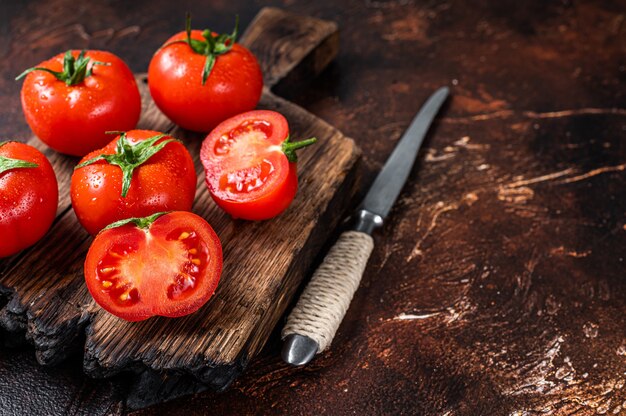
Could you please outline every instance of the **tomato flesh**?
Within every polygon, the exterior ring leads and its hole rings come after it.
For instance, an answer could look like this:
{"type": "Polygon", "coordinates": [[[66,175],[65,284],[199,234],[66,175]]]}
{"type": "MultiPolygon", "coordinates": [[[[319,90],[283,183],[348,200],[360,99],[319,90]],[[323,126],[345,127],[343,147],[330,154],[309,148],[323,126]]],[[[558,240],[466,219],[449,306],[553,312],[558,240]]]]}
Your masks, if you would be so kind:
{"type": "Polygon", "coordinates": [[[207,186],[215,202],[228,213],[234,217],[252,220],[262,220],[271,218],[281,213],[288,207],[296,193],[297,187],[296,165],[288,161],[280,146],[289,135],[288,123],[283,116],[273,111],[257,110],[241,114],[225,121],[215,128],[204,141],[201,152],[201,159],[205,168],[207,186]]]}
{"type": "Polygon", "coordinates": [[[222,156],[222,169],[217,186],[219,190],[227,194],[246,195],[259,188],[269,180],[276,169],[274,164],[276,156],[280,157],[281,153],[280,146],[268,144],[268,137],[271,137],[271,125],[264,121],[255,121],[251,122],[245,122],[229,132],[222,135],[217,141],[214,147],[215,156],[222,156]]]}
{"type": "Polygon", "coordinates": [[[220,176],[219,181],[218,189],[224,193],[245,195],[262,186],[268,179],[275,169],[271,161],[267,159],[263,159],[252,166],[225,173],[220,176]]]}
{"type": "Polygon", "coordinates": [[[117,316],[130,321],[142,320],[155,315],[178,317],[194,312],[209,299],[219,280],[222,262],[221,246],[217,237],[206,221],[192,213],[178,212],[164,215],[155,221],[149,229],[141,229],[131,224],[106,230],[99,234],[90,249],[85,266],[85,273],[88,287],[94,298],[103,308],[117,316]],[[170,219],[173,215],[184,218],[170,219]]]}
{"type": "MultiPolygon", "coordinates": [[[[233,146],[237,143],[243,144],[246,148],[264,149],[267,138],[272,136],[273,128],[271,124],[265,120],[244,120],[243,122],[231,130],[222,134],[216,142],[214,149],[215,156],[224,156],[229,154],[233,146]]],[[[241,154],[240,150],[237,154],[241,154]]]]}

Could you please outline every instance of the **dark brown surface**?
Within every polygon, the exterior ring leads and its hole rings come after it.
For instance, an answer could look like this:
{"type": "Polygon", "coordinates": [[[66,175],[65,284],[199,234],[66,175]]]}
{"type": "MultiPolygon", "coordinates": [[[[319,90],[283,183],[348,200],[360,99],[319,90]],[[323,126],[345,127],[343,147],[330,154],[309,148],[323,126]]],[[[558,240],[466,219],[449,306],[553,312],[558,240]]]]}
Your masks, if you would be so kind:
{"type": "MultiPolygon", "coordinates": [[[[339,131],[293,104],[276,96],[267,89],[263,93],[258,107],[278,111],[289,120],[290,134],[294,137],[317,137],[317,145],[299,154],[298,167],[300,171],[298,196],[287,211],[270,222],[235,221],[213,203],[204,182],[204,172],[199,158],[201,139],[198,135],[175,127],[156,107],[150,96],[145,75],[137,77],[143,105],[139,128],[169,132],[185,144],[195,160],[199,186],[193,211],[207,219],[221,239],[224,253],[223,271],[219,286],[209,302],[198,312],[179,319],[156,318],[138,322],[126,322],[108,313],[97,306],[86,289],[82,272],[84,259],[91,240],[75,218],[68,193],[70,179],[76,160],[51,151],[36,138],[28,142],[46,152],[55,169],[62,191],[59,200],[59,214],[49,233],[37,245],[10,258],[0,260],[0,292],[7,307],[0,308],[0,328],[16,339],[22,333],[35,345],[37,361],[45,365],[58,364],[79,346],[84,349],[84,370],[90,376],[106,378],[126,370],[141,373],[148,371],[162,376],[189,375],[216,390],[224,390],[257,354],[287,307],[318,252],[342,219],[355,190],[356,164],[360,155],[353,141],[343,136],[339,131]]],[[[337,28],[334,23],[308,17],[297,16],[275,8],[264,8],[239,40],[256,55],[264,71],[265,85],[269,88],[285,79],[302,80],[324,68],[337,53],[337,28]]]]}
{"type": "MultiPolygon", "coordinates": [[[[502,1],[452,2],[369,1],[271,2],[297,12],[340,22],[341,46],[337,61],[308,89],[279,91],[355,139],[365,154],[363,189],[371,180],[424,98],[439,85],[451,85],[454,97],[430,137],[408,185],[386,226],[376,236],[377,245],[362,284],[330,350],[304,369],[291,369],[280,363],[277,333],[244,375],[224,394],[204,393],[141,411],[134,415],[181,414],[396,414],[455,415],[620,414],[626,406],[626,266],[625,134],[626,124],[626,4],[622,2],[502,1]]],[[[106,47],[126,58],[135,71],[144,71],[152,51],[181,24],[177,15],[188,8],[196,17],[196,23],[228,31],[235,11],[248,23],[261,3],[179,1],[102,2],[63,13],[71,2],[31,0],[27,6],[12,6],[0,37],[1,102],[1,135],[28,138],[29,132],[21,118],[14,75],[26,67],[70,46],[106,47]],[[33,47],[20,48],[17,42],[34,43],[33,47]]],[[[55,389],[71,391],[70,382],[59,375],[55,389]]],[[[1,403],[12,403],[10,397],[0,393],[1,403]]],[[[18,386],[22,375],[9,372],[18,386]]],[[[1,356],[3,366],[15,365],[1,356]]]]}

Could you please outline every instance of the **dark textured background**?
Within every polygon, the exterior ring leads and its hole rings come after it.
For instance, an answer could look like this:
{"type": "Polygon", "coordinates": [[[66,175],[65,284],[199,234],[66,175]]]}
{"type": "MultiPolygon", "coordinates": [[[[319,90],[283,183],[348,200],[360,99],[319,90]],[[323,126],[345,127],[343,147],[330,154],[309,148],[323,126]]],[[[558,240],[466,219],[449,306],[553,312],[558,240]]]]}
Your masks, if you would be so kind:
{"type": "MultiPolygon", "coordinates": [[[[272,2],[155,0],[77,2],[60,0],[2,1],[0,8],[0,137],[25,140],[30,136],[19,106],[19,84],[12,79],[24,69],[70,47],[106,48],[124,58],[135,72],[145,71],[152,52],[172,33],[182,28],[184,10],[194,13],[194,26],[229,31],[238,12],[244,27],[264,4],[339,22],[342,45],[338,59],[304,91],[277,91],[352,136],[364,151],[363,189],[373,178],[423,100],[438,86],[449,85],[455,95],[430,135],[413,175],[384,229],[376,235],[377,246],[361,286],[332,347],[305,369],[291,369],[280,362],[278,334],[274,334],[265,350],[226,394],[202,393],[134,413],[138,416],[165,414],[396,414],[455,415],[626,414],[626,264],[626,145],[626,30],[624,1],[472,1],[362,1],[272,2]]],[[[78,359],[49,370],[38,367],[29,348],[0,349],[0,414],[101,414],[120,412],[126,391],[123,379],[93,381],[82,378],[78,359]]]]}

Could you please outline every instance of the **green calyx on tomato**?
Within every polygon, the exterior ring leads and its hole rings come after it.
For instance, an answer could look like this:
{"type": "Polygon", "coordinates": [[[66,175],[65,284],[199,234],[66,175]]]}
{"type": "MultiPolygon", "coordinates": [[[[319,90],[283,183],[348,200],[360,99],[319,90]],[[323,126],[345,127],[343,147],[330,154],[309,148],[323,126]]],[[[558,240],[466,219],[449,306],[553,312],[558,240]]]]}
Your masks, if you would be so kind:
{"type": "Polygon", "coordinates": [[[198,40],[191,37],[191,16],[187,12],[186,21],[186,27],[187,39],[175,41],[167,44],[162,47],[166,47],[175,43],[183,43],[188,44],[195,53],[206,56],[206,59],[202,74],[202,85],[205,85],[208,78],[215,63],[217,56],[228,53],[232,48],[238,35],[239,17],[237,14],[235,21],[235,26],[231,34],[214,34],[210,29],[206,29],[201,33],[205,41],[198,40]]]}
{"type": "MultiPolygon", "coordinates": [[[[38,167],[38,164],[32,162],[0,156],[0,174],[12,169],[21,168],[34,168],[38,167]]],[[[0,147],[1,147],[8,142],[0,142],[0,147]]]]}
{"type": "Polygon", "coordinates": [[[34,71],[43,71],[51,73],[59,80],[66,83],[69,86],[76,85],[82,83],[84,79],[92,75],[94,65],[103,65],[107,66],[111,64],[105,62],[93,61],[91,65],[89,65],[91,59],[85,56],[86,51],[82,50],[76,59],[74,58],[70,49],[65,54],[63,62],[63,71],[56,71],[43,67],[33,67],[26,70],[14,80],[18,80],[24,77],[34,71]]]}
{"type": "Polygon", "coordinates": [[[157,144],[155,143],[168,135],[162,134],[156,135],[133,145],[128,140],[125,132],[122,131],[116,145],[116,153],[112,154],[102,154],[86,161],[76,166],[74,170],[90,165],[99,161],[104,160],[110,164],[119,166],[123,174],[121,197],[126,197],[131,184],[132,176],[135,169],[143,164],[155,154],[164,148],[167,144],[178,140],[171,138],[164,140],[157,144]]]}
{"type": "Polygon", "coordinates": [[[155,220],[162,216],[171,212],[172,211],[167,211],[163,212],[159,212],[149,216],[138,218],[140,217],[129,218],[114,222],[102,229],[105,230],[111,229],[123,226],[130,223],[134,224],[138,228],[144,229],[148,229],[155,220]]]}
{"type": "Polygon", "coordinates": [[[290,142],[290,136],[288,136],[282,144],[281,148],[283,152],[287,158],[290,163],[296,163],[298,159],[297,157],[296,150],[309,146],[317,142],[317,138],[313,137],[308,139],[296,142],[290,142]]]}

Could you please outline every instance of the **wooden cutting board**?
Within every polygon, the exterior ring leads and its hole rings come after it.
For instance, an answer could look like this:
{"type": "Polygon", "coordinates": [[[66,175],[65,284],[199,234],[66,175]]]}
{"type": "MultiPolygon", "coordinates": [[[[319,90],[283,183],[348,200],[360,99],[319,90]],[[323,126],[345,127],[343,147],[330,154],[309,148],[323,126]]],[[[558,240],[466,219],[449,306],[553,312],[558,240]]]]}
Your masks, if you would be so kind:
{"type": "Polygon", "coordinates": [[[194,211],[208,220],[221,238],[224,251],[223,275],[217,291],[208,303],[194,315],[176,319],[154,318],[138,323],[128,323],[101,310],[93,301],[84,284],[82,267],[91,239],[78,223],[70,204],[69,193],[70,176],[77,159],[64,156],[48,149],[36,139],[29,141],[47,155],[54,167],[59,181],[60,199],[56,221],[44,239],[30,249],[0,262],[0,324],[2,337],[7,341],[25,336],[35,347],[38,361],[46,366],[58,363],[84,344],[84,369],[87,374],[98,377],[107,377],[125,370],[163,374],[190,375],[216,389],[222,389],[229,385],[264,344],[285,310],[303,279],[308,275],[314,258],[342,217],[354,193],[356,181],[356,164],[360,154],[353,141],[343,136],[339,131],[295,105],[274,95],[269,89],[278,86],[283,91],[294,89],[321,71],[336,55],[338,48],[338,30],[334,23],[308,17],[295,16],[277,9],[262,9],[240,41],[258,56],[264,72],[265,87],[259,107],[276,110],[284,114],[289,121],[293,138],[318,137],[319,143],[301,152],[299,165],[300,189],[293,204],[286,213],[270,221],[250,222],[231,219],[214,204],[207,191],[198,155],[203,135],[186,132],[173,125],[155,106],[149,96],[145,76],[138,76],[144,107],[139,127],[167,132],[182,140],[195,158],[198,182],[194,211]]]}

